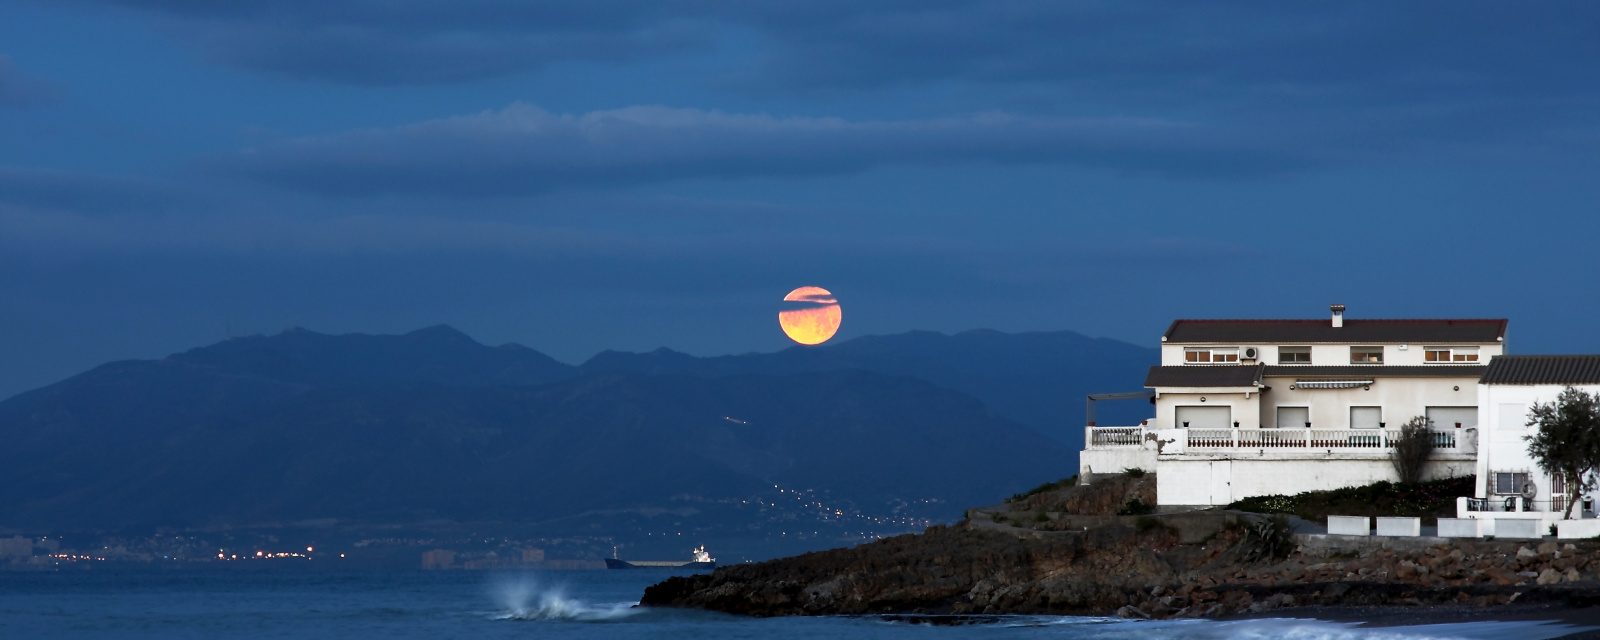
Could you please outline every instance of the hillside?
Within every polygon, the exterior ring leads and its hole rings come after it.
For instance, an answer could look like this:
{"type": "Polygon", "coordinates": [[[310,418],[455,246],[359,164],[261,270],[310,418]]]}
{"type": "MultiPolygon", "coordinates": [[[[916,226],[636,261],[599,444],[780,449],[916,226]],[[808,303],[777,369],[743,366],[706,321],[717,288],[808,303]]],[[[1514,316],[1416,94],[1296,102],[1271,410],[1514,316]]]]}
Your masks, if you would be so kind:
{"type": "MultiPolygon", "coordinates": [[[[1092,338],[1068,331],[1011,334],[988,330],[974,330],[951,335],[921,331],[885,336],[868,336],[819,347],[794,347],[773,353],[699,358],[666,349],[646,353],[602,352],[580,366],[585,373],[622,372],[708,376],[753,373],[780,375],[821,371],[858,370],[919,378],[975,397],[999,415],[1036,430],[1065,444],[1072,452],[1075,469],[1076,452],[1082,449],[1084,398],[1085,394],[1141,390],[1149,367],[1159,363],[1159,351],[1113,340],[1092,338]]],[[[1102,424],[1133,424],[1152,415],[1149,405],[1137,402],[1109,402],[1098,407],[1102,424]]]]}
{"type": "Polygon", "coordinates": [[[920,380],[856,371],[778,375],[745,374],[714,377],[593,374],[544,385],[510,385],[518,377],[532,377],[538,359],[466,342],[456,351],[438,348],[453,332],[435,332],[420,342],[444,363],[436,368],[388,352],[383,368],[364,364],[347,342],[330,354],[317,344],[325,338],[290,335],[290,356],[265,348],[213,348],[190,351],[161,361],[115,363],[0,404],[0,463],[8,480],[0,485],[0,524],[12,527],[244,526],[329,518],[370,522],[470,521],[537,522],[600,510],[664,508],[749,498],[773,485],[812,492],[855,510],[885,513],[904,503],[928,500],[919,517],[954,518],[960,505],[984,495],[1016,491],[1069,468],[1070,451],[991,412],[968,396],[920,380]],[[468,378],[482,386],[448,386],[441,381],[468,378]],[[440,375],[458,365],[465,373],[440,375]]]}

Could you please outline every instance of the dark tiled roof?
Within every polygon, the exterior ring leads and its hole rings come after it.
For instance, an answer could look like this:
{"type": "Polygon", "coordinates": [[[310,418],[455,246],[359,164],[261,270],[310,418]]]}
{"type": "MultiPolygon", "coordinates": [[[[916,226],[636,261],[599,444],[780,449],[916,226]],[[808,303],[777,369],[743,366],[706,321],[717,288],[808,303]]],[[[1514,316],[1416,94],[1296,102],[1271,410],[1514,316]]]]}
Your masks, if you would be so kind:
{"type": "Polygon", "coordinates": [[[1600,355],[1534,355],[1518,356],[1503,355],[1492,358],[1481,380],[1485,384],[1600,384],[1600,355]]]}
{"type": "Polygon", "coordinates": [[[1263,365],[1180,365],[1178,366],[1152,366],[1145,382],[1145,387],[1246,387],[1259,385],[1263,365]]]}
{"type": "Polygon", "coordinates": [[[1163,337],[1165,343],[1188,344],[1293,344],[1297,343],[1386,344],[1390,343],[1423,344],[1495,343],[1504,337],[1507,319],[1421,319],[1409,320],[1345,319],[1342,328],[1334,328],[1329,319],[1313,320],[1196,320],[1180,319],[1173,322],[1163,337]]]}
{"type": "Polygon", "coordinates": [[[1477,378],[1484,374],[1487,367],[1482,365],[1433,365],[1411,366],[1358,365],[1344,366],[1305,366],[1286,365],[1282,366],[1266,366],[1264,376],[1318,377],[1322,376],[1343,377],[1464,377],[1477,378]]]}

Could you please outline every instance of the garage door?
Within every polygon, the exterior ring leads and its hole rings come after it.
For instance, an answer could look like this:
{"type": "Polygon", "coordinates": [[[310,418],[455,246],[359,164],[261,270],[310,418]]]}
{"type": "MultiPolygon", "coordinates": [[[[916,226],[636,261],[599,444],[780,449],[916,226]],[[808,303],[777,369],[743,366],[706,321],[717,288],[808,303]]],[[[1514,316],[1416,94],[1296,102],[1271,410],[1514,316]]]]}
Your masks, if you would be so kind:
{"type": "Polygon", "coordinates": [[[1195,428],[1228,428],[1232,427],[1231,414],[1231,408],[1226,406],[1178,406],[1176,410],[1176,422],[1178,427],[1195,428]]]}

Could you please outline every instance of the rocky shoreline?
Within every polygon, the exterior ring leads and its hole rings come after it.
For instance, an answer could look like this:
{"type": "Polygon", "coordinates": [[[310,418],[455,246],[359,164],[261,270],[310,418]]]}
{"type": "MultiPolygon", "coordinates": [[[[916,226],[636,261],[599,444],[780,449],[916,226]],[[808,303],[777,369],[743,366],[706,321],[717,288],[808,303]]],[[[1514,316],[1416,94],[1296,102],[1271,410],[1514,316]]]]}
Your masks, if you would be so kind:
{"type": "MultiPolygon", "coordinates": [[[[1208,511],[1169,515],[1117,516],[1068,514],[1042,518],[1028,528],[1011,518],[971,517],[961,523],[861,545],[753,564],[722,567],[709,574],[672,578],[647,589],[640,605],[698,608],[752,616],[922,614],[932,615],[1021,614],[1116,616],[1131,618],[1215,618],[1311,607],[1585,607],[1600,604],[1600,541],[1586,540],[1561,545],[1553,541],[1391,539],[1293,534],[1284,519],[1244,513],[1208,511]]],[[[1025,507],[1031,498],[1018,497],[1013,503],[1025,507]]]]}

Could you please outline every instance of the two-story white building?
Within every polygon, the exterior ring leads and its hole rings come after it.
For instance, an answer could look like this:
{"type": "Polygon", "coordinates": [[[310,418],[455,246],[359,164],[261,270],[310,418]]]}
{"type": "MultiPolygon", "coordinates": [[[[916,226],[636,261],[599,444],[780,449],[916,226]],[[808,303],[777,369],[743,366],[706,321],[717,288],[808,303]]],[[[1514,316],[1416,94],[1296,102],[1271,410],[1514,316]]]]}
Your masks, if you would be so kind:
{"type": "Polygon", "coordinates": [[[1419,415],[1431,420],[1436,450],[1428,477],[1468,476],[1475,472],[1479,406],[1478,381],[1491,359],[1505,352],[1506,319],[1345,319],[1343,305],[1334,305],[1327,320],[1176,320],[1161,338],[1161,365],[1151,368],[1145,386],[1154,392],[1155,418],[1134,428],[1089,426],[1079,468],[1081,474],[1112,473],[1135,467],[1158,472],[1158,502],[1164,506],[1223,506],[1246,497],[1331,489],[1396,479],[1389,446],[1402,424],[1419,415]]]}
{"type": "MultiPolygon", "coordinates": [[[[1536,430],[1528,425],[1531,408],[1538,404],[1552,403],[1569,386],[1592,393],[1600,393],[1600,355],[1533,355],[1529,356],[1500,356],[1491,361],[1476,390],[1481,435],[1476,467],[1477,483],[1475,500],[1464,502],[1460,516],[1489,519],[1518,518],[1536,518],[1545,521],[1538,530],[1565,516],[1569,495],[1563,478],[1543,472],[1529,454],[1526,438],[1536,430]]],[[[1574,519],[1595,512],[1595,491],[1584,493],[1571,513],[1574,519]]],[[[1493,529],[1484,529],[1485,534],[1493,534],[1493,529]]]]}

